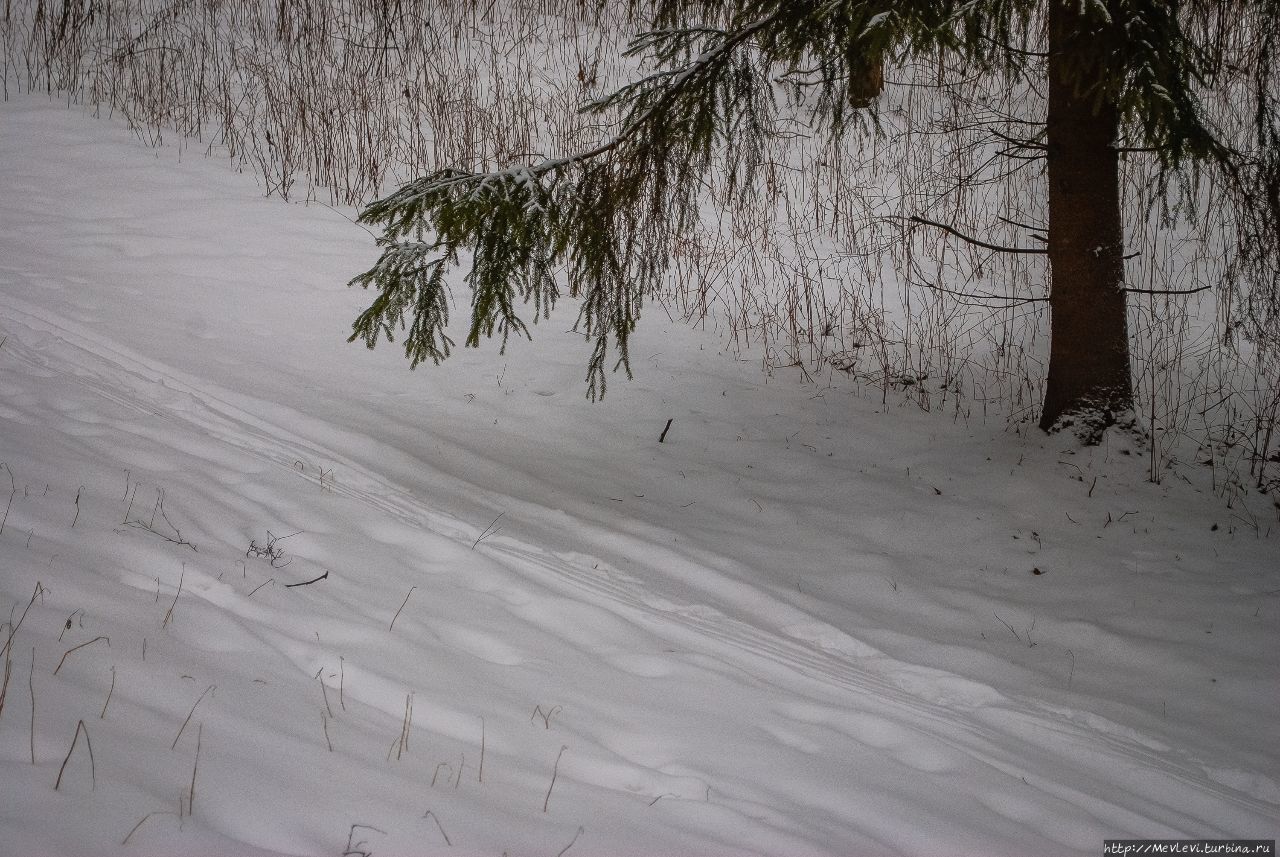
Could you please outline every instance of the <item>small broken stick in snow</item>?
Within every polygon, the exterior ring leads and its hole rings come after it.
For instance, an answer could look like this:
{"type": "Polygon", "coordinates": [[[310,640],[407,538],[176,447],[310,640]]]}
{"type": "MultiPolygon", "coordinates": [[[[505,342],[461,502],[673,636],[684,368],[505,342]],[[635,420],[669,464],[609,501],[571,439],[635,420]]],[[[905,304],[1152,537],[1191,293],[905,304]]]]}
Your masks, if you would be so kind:
{"type": "Polygon", "coordinates": [[[323,574],[310,580],[292,584],[286,584],[284,588],[290,588],[309,585],[328,578],[329,573],[327,569],[323,574]]]}

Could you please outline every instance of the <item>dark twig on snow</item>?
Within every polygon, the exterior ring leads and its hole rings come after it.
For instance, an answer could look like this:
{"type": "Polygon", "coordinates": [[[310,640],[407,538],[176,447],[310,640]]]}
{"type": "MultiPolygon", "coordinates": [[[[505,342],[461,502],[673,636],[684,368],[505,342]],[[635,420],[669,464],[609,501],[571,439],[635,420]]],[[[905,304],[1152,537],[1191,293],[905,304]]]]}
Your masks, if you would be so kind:
{"type": "Polygon", "coordinates": [[[429,817],[435,822],[440,833],[447,845],[451,847],[452,843],[446,832],[444,831],[439,819],[432,810],[427,810],[423,817],[424,819],[429,817]]]}
{"type": "Polygon", "coordinates": [[[553,769],[553,774],[544,801],[543,813],[547,813],[550,798],[558,773],[558,766],[563,753],[568,749],[567,745],[562,745],[555,762],[553,769]]]}
{"type": "Polygon", "coordinates": [[[405,598],[393,617],[389,626],[389,631],[394,629],[394,624],[410,597],[412,593],[416,588],[416,586],[411,586],[405,597],[405,598]]]}
{"type": "Polygon", "coordinates": [[[251,597],[258,591],[269,584],[274,584],[276,579],[270,578],[248,593],[247,598],[251,597]]]}
{"type": "Polygon", "coordinates": [[[162,628],[166,628],[172,622],[174,609],[179,598],[184,584],[185,576],[185,563],[183,563],[180,577],[180,581],[173,601],[167,611],[162,621],[162,628]]]}
{"type": "Polygon", "coordinates": [[[55,669],[54,674],[56,676],[70,654],[78,650],[88,646],[100,640],[105,640],[110,649],[110,642],[108,637],[100,635],[91,640],[73,647],[65,652],[60,660],[58,665],[55,669]]]}
{"type": "Polygon", "coordinates": [[[1000,617],[993,610],[993,614],[1015,637],[1020,643],[1022,640],[1021,635],[1014,629],[1012,625],[1007,622],[1000,617]]]}
{"type": "Polygon", "coordinates": [[[292,559],[284,561],[284,548],[275,546],[279,542],[297,535],[303,531],[298,531],[282,537],[276,537],[269,529],[267,533],[268,539],[265,546],[260,546],[252,539],[244,556],[256,558],[267,558],[272,568],[280,569],[290,564],[292,559]]]}
{"type": "Polygon", "coordinates": [[[149,813],[141,819],[130,831],[121,843],[122,846],[127,844],[129,840],[142,826],[146,821],[155,816],[162,816],[164,815],[175,816],[181,819],[181,815],[168,811],[158,811],[149,813]]]}
{"type": "Polygon", "coordinates": [[[111,668],[112,677],[109,691],[100,714],[100,719],[104,719],[112,697],[116,680],[116,669],[114,665],[111,668]]]}
{"type": "Polygon", "coordinates": [[[489,524],[473,543],[472,548],[474,550],[480,542],[489,537],[495,534],[501,530],[495,526],[501,518],[505,516],[505,512],[502,512],[489,524]]]}
{"type": "Polygon", "coordinates": [[[363,840],[353,843],[354,833],[357,828],[369,830],[386,835],[386,831],[373,826],[361,824],[352,824],[349,831],[347,847],[343,853],[342,857],[371,857],[372,852],[365,850],[366,844],[363,840]]]}
{"type": "Polygon", "coordinates": [[[35,600],[47,590],[42,585],[38,580],[28,604],[16,623],[12,623],[9,635],[4,646],[0,651],[0,656],[10,651],[13,640],[18,630],[22,625],[35,600]]]}
{"type": "Polygon", "coordinates": [[[55,785],[55,792],[59,789],[64,772],[76,745],[79,735],[83,732],[88,749],[91,768],[91,778],[92,788],[96,790],[96,767],[88,731],[82,718],[78,722],[71,746],[60,768],[55,785]]]}
{"type": "Polygon", "coordinates": [[[203,723],[198,725],[197,740],[197,744],[188,795],[187,808],[187,816],[193,815],[194,803],[194,797],[199,758],[202,740],[203,723]]]}
{"type": "Polygon", "coordinates": [[[323,574],[313,579],[306,581],[293,584],[289,584],[285,585],[285,588],[290,588],[309,585],[328,578],[329,572],[326,570],[323,574]]]}
{"type": "Polygon", "coordinates": [[[197,546],[185,539],[178,528],[169,519],[164,509],[164,489],[157,489],[157,499],[151,516],[148,521],[143,521],[139,518],[131,520],[129,516],[131,511],[138,483],[135,483],[130,498],[123,525],[133,527],[148,532],[174,544],[189,547],[194,551],[198,552],[197,546]],[[173,536],[156,529],[156,518],[157,514],[172,532],[173,536]]]}
{"type": "Polygon", "coordinates": [[[215,688],[215,685],[210,685],[202,692],[193,705],[177,734],[171,746],[171,750],[176,748],[177,743],[186,727],[189,723],[193,715],[196,708],[206,695],[215,688]]]}
{"type": "Polygon", "coordinates": [[[0,462],[0,466],[7,472],[11,483],[11,490],[5,512],[2,518],[0,518],[0,535],[3,534],[5,524],[14,498],[16,494],[16,483],[11,469],[5,462],[0,462]]]}
{"type": "Polygon", "coordinates": [[[541,704],[535,706],[530,721],[533,722],[535,718],[540,717],[544,723],[544,728],[549,730],[550,722],[553,716],[562,711],[562,706],[556,705],[545,711],[543,710],[541,704]]]}
{"type": "Polygon", "coordinates": [[[579,826],[575,834],[571,840],[555,857],[561,857],[574,845],[581,834],[585,832],[585,828],[583,826],[579,826]]]}

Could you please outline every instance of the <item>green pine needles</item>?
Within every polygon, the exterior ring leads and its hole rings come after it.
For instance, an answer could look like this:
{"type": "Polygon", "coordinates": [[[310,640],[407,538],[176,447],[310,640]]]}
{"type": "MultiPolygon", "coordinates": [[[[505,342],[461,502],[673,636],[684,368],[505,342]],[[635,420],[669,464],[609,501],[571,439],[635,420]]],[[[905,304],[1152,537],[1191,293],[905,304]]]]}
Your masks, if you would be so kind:
{"type": "MultiPolygon", "coordinates": [[[[403,333],[405,353],[412,365],[450,355],[448,273],[462,267],[472,295],[469,347],[486,338],[531,335],[522,315],[531,305],[533,321],[547,316],[563,289],[581,302],[577,329],[594,341],[586,378],[590,398],[605,394],[607,358],[631,377],[628,343],[645,300],[661,287],[675,238],[688,234],[707,211],[706,176],[714,171],[725,190],[716,203],[731,206],[752,194],[765,145],[788,133],[822,133],[837,141],[851,129],[877,130],[874,98],[883,84],[883,71],[925,61],[1035,89],[1043,86],[1051,53],[1060,79],[1075,90],[1068,98],[1118,116],[1114,151],[1148,153],[1160,165],[1161,183],[1204,165],[1217,169],[1231,187],[1242,227],[1238,269],[1260,285],[1274,318],[1278,211],[1276,157],[1266,146],[1225,135],[1210,123],[1200,98],[1239,73],[1256,82],[1256,141],[1275,141],[1278,114],[1273,65],[1280,39],[1273,0],[1225,4],[1194,0],[656,0],[644,8],[652,29],[637,36],[628,50],[648,71],[639,80],[582,109],[616,121],[614,135],[583,153],[482,172],[444,169],[413,181],[363,210],[360,222],[382,226],[381,259],[351,282],[379,293],[354,323],[352,337],[370,346],[403,333]],[[1047,36],[1050,9],[1074,29],[1047,36]]],[[[1044,116],[1028,116],[1022,150],[1051,165],[1062,144],[1045,133],[1044,116]]]]}
{"type": "MultiPolygon", "coordinates": [[[[483,337],[501,336],[504,349],[512,333],[530,336],[519,309],[532,303],[534,321],[554,307],[562,278],[571,296],[582,300],[577,328],[595,341],[586,376],[588,397],[599,398],[606,390],[606,361],[612,347],[618,355],[612,368],[631,376],[628,345],[644,300],[658,289],[670,258],[669,239],[690,231],[699,213],[704,175],[716,161],[728,179],[729,195],[750,192],[763,141],[779,131],[776,88],[769,71],[784,54],[791,59],[783,64],[799,73],[811,39],[829,40],[847,28],[833,25],[823,8],[791,3],[766,3],[738,9],[724,27],[675,25],[643,33],[635,39],[627,53],[651,57],[658,69],[583,110],[623,116],[618,133],[602,144],[576,156],[478,174],[446,168],[414,181],[366,208],[360,221],[383,226],[381,259],[350,284],[378,288],[379,296],[355,322],[351,341],[361,339],[370,347],[405,330],[404,349],[413,366],[428,358],[437,363],[449,355],[446,273],[469,254],[472,324],[465,344],[475,347],[483,337]]],[[[868,50],[836,53],[819,74],[828,125],[838,134],[848,123],[848,82],[866,75],[868,50]]],[[[862,27],[873,55],[887,45],[878,28],[862,27]]],[[[869,24],[876,7],[894,4],[861,4],[869,24]]]]}

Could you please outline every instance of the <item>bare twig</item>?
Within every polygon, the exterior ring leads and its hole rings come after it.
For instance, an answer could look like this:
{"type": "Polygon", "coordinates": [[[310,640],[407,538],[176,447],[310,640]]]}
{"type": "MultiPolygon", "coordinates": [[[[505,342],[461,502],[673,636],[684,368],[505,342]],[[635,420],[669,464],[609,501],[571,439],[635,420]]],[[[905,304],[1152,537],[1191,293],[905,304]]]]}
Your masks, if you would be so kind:
{"type": "Polygon", "coordinates": [[[575,834],[571,840],[555,857],[561,857],[574,845],[581,834],[585,832],[585,828],[583,826],[579,826],[575,834]]]}
{"type": "Polygon", "coordinates": [[[195,786],[198,767],[198,762],[202,741],[202,731],[203,723],[198,724],[197,741],[197,745],[194,759],[187,804],[187,816],[193,815],[194,809],[194,800],[195,786]]]}
{"type": "Polygon", "coordinates": [[[303,532],[297,531],[287,536],[277,537],[269,530],[267,530],[268,540],[265,546],[260,546],[252,539],[246,553],[246,557],[261,558],[266,558],[273,569],[283,568],[292,563],[292,557],[284,562],[284,548],[276,546],[278,542],[291,538],[303,532]]]}
{"type": "Polygon", "coordinates": [[[53,674],[56,676],[64,663],[68,655],[78,650],[88,646],[100,640],[105,640],[110,649],[110,642],[108,637],[100,635],[91,640],[73,647],[65,652],[60,661],[53,674]]]}
{"type": "Polygon", "coordinates": [[[14,637],[24,621],[35,600],[47,591],[42,585],[38,580],[28,604],[16,623],[11,623],[10,631],[2,651],[6,653],[10,651],[14,637]]]}
{"type": "Polygon", "coordinates": [[[0,462],[0,466],[7,472],[11,483],[11,490],[3,517],[0,517],[0,535],[3,534],[5,524],[14,498],[16,494],[16,484],[12,470],[5,462],[0,462]]]}
{"type": "Polygon", "coordinates": [[[411,586],[402,603],[393,617],[389,626],[389,631],[394,629],[394,624],[410,597],[412,593],[416,588],[416,586],[411,586]]]}
{"type": "Polygon", "coordinates": [[[482,532],[473,543],[472,548],[474,550],[480,542],[500,531],[500,528],[495,528],[499,520],[505,515],[505,511],[497,516],[482,532]]]}
{"type": "Polygon", "coordinates": [[[286,584],[284,588],[290,588],[310,585],[328,578],[329,573],[327,569],[323,574],[313,579],[293,584],[286,584]]]}
{"type": "Polygon", "coordinates": [[[64,772],[76,745],[79,736],[83,731],[88,749],[91,766],[91,788],[96,789],[96,768],[89,734],[82,718],[78,722],[71,746],[60,768],[55,785],[55,792],[59,789],[64,772]]]}
{"type": "Polygon", "coordinates": [[[11,650],[6,650],[4,657],[4,672],[3,683],[0,687],[0,716],[3,715],[11,675],[13,659],[11,650]]]}
{"type": "Polygon", "coordinates": [[[251,598],[258,591],[269,584],[274,584],[276,579],[270,578],[261,584],[248,593],[247,598],[251,598]]]}
{"type": "Polygon", "coordinates": [[[156,812],[149,812],[138,821],[124,838],[120,840],[120,844],[125,845],[129,844],[129,839],[133,839],[133,834],[136,834],[139,828],[153,816],[160,815],[171,815],[182,819],[182,817],[175,812],[170,812],[167,810],[156,812]]]}
{"type": "Polygon", "coordinates": [[[329,717],[333,718],[333,713],[327,697],[327,689],[322,675],[323,671],[323,666],[316,676],[322,689],[322,695],[325,707],[329,717]]]}
{"type": "Polygon", "coordinates": [[[439,831],[447,845],[451,847],[452,843],[446,832],[444,830],[437,816],[431,810],[427,810],[422,818],[431,818],[436,824],[439,831]]]}
{"type": "Polygon", "coordinates": [[[168,627],[172,620],[173,616],[173,612],[183,587],[185,576],[185,563],[183,563],[181,572],[179,585],[174,598],[162,621],[162,629],[168,627]]]}
{"type": "Polygon", "coordinates": [[[1210,290],[1213,286],[1204,286],[1195,288],[1183,290],[1148,289],[1144,288],[1124,288],[1123,292],[1130,293],[1156,295],[1186,295],[1193,294],[1210,290]]]}
{"type": "MultiPolygon", "coordinates": [[[[133,503],[133,496],[131,495],[123,525],[133,527],[148,532],[174,544],[188,547],[198,553],[196,545],[185,539],[177,527],[168,518],[164,508],[164,489],[157,489],[157,499],[150,518],[147,522],[140,519],[130,520],[129,516],[133,503]],[[157,514],[174,534],[172,535],[157,530],[155,524],[157,514]]],[[[135,483],[133,495],[136,495],[137,482],[135,483]]]]}
{"type": "Polygon", "coordinates": [[[386,831],[380,829],[369,825],[359,824],[352,824],[349,831],[347,847],[343,853],[342,857],[371,857],[371,852],[363,850],[366,846],[363,840],[353,843],[354,832],[357,828],[370,830],[381,834],[386,835],[386,831]]]}
{"type": "Polygon", "coordinates": [[[1020,254],[1033,254],[1042,255],[1048,253],[1045,248],[1031,248],[1002,246],[983,241],[964,234],[950,226],[914,215],[905,219],[911,222],[940,229],[972,245],[1000,252],[1020,254]]]}
{"type": "Polygon", "coordinates": [[[113,693],[116,680],[116,668],[113,664],[111,668],[112,677],[109,691],[100,714],[100,719],[104,719],[113,693]]]}
{"type": "Polygon", "coordinates": [[[1049,297],[1018,297],[1001,295],[990,293],[968,292],[952,289],[939,285],[913,279],[909,281],[914,285],[942,293],[971,300],[982,301],[984,306],[989,305],[985,302],[998,302],[999,306],[994,308],[1004,308],[1017,306],[1025,304],[1044,303],[1049,301],[1049,297]]]}
{"type": "Polygon", "coordinates": [[[73,620],[79,616],[79,627],[83,629],[83,609],[77,609],[70,614],[64,624],[63,629],[59,636],[58,641],[61,642],[63,637],[67,631],[71,630],[73,625],[73,620]]]}
{"type": "Polygon", "coordinates": [[[558,766],[563,753],[568,749],[567,745],[562,745],[555,762],[553,769],[553,773],[544,801],[543,812],[547,813],[550,798],[558,773],[558,766]]]}
{"type": "Polygon", "coordinates": [[[409,751],[413,706],[413,692],[406,695],[404,718],[402,722],[402,728],[398,737],[392,744],[387,756],[388,762],[394,752],[398,761],[404,753],[409,751]]]}
{"type": "Polygon", "coordinates": [[[131,837],[141,828],[144,823],[154,816],[160,816],[165,815],[178,817],[180,820],[182,815],[168,811],[155,811],[147,814],[135,825],[121,842],[122,846],[126,845],[131,837]]]}
{"type": "Polygon", "coordinates": [[[1004,620],[993,610],[993,614],[1015,637],[1021,643],[1022,639],[1014,627],[1004,620]]]}
{"type": "Polygon", "coordinates": [[[178,741],[193,715],[196,708],[203,699],[210,691],[214,690],[215,686],[211,684],[202,692],[193,705],[171,745],[171,750],[175,749],[178,741]]]}
{"type": "Polygon", "coordinates": [[[549,729],[550,721],[554,715],[562,711],[561,705],[556,705],[545,711],[544,711],[539,703],[535,708],[530,719],[532,723],[534,719],[539,717],[543,720],[545,729],[549,729]]]}
{"type": "Polygon", "coordinates": [[[29,673],[30,711],[30,756],[32,765],[36,764],[34,744],[36,705],[34,691],[34,671],[36,655],[36,651],[33,646],[32,651],[31,668],[29,673]]]}

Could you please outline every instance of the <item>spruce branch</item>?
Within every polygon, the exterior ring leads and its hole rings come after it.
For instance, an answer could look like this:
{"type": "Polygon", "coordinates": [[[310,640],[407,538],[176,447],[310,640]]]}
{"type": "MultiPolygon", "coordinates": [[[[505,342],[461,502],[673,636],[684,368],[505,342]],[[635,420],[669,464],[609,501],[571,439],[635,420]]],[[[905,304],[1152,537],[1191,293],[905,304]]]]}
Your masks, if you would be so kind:
{"type": "MultiPolygon", "coordinates": [[[[619,352],[613,368],[631,374],[627,345],[644,297],[657,287],[669,256],[662,246],[675,225],[689,225],[695,216],[696,176],[705,170],[718,146],[761,115],[767,79],[743,65],[737,50],[780,17],[781,11],[736,29],[643,33],[630,48],[673,62],[695,38],[709,43],[696,57],[650,75],[583,109],[596,112],[625,111],[620,131],[594,148],[575,155],[481,174],[446,168],[413,181],[363,210],[359,222],[383,226],[382,255],[374,266],[348,283],[380,292],[354,323],[350,341],[361,338],[369,348],[407,328],[404,349],[412,367],[428,358],[437,364],[449,355],[447,272],[469,254],[472,320],[465,344],[476,348],[482,338],[500,337],[503,351],[512,335],[531,337],[518,306],[533,303],[533,321],[547,317],[560,294],[558,276],[567,278],[570,295],[583,298],[577,325],[594,343],[587,374],[588,395],[595,399],[605,394],[605,361],[611,346],[619,352]]],[[[759,140],[760,127],[746,137],[759,140]]]]}

